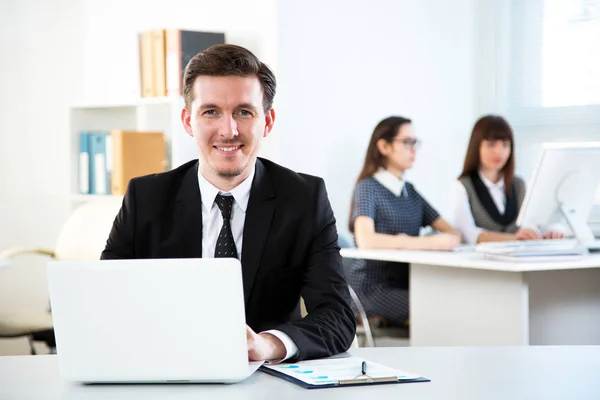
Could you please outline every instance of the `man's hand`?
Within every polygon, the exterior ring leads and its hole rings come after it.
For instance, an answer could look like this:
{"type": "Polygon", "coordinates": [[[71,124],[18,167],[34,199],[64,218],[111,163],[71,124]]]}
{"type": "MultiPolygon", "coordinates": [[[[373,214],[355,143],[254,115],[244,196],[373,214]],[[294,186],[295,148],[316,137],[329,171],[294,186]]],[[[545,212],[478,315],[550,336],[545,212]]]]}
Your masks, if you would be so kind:
{"type": "Polygon", "coordinates": [[[248,325],[246,329],[247,336],[248,354],[249,361],[280,360],[286,357],[286,348],[282,341],[275,336],[269,333],[256,334],[248,325]]]}

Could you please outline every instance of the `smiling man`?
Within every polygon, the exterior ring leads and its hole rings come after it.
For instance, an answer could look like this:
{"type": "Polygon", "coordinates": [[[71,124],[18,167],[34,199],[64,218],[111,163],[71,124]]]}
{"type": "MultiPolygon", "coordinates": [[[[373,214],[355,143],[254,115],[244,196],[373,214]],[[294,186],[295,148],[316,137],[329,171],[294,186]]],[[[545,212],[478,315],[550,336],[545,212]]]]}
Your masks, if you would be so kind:
{"type": "Polygon", "coordinates": [[[272,106],[276,88],[275,76],[269,68],[245,48],[233,45],[216,45],[196,55],[187,66],[183,77],[185,104],[181,117],[185,131],[194,139],[199,152],[199,158],[168,172],[132,179],[102,255],[102,259],[129,258],[165,258],[234,257],[241,260],[245,301],[249,360],[299,360],[330,356],[347,350],[354,338],[356,328],[338,246],[335,220],[323,179],[295,172],[257,156],[263,139],[269,135],[275,122],[275,112],[272,106]],[[299,303],[300,297],[304,299],[309,315],[301,319],[299,303]]]}

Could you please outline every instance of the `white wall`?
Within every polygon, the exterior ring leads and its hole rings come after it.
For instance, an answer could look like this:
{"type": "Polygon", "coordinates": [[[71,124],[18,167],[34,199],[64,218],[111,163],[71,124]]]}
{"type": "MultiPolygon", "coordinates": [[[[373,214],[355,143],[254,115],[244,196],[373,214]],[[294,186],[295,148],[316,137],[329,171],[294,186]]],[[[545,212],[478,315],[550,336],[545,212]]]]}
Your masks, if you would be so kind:
{"type": "Polygon", "coordinates": [[[345,231],[353,185],[362,165],[367,145],[374,126],[382,119],[390,115],[402,115],[412,119],[417,136],[424,142],[414,167],[406,176],[444,216],[449,212],[448,193],[461,168],[468,138],[474,119],[473,59],[474,55],[474,0],[428,0],[383,1],[335,0],[327,1],[307,0],[301,2],[285,1],[278,4],[278,37],[277,58],[279,89],[277,105],[280,142],[279,161],[293,169],[322,176],[326,182],[340,231],[345,231]]]}
{"type": "MultiPolygon", "coordinates": [[[[18,245],[53,247],[57,232],[68,213],[68,156],[70,148],[67,139],[68,126],[67,105],[81,94],[83,40],[79,37],[82,30],[81,5],[77,0],[58,0],[51,2],[36,0],[9,1],[2,1],[0,16],[0,108],[1,112],[0,125],[0,249],[18,245]]],[[[16,261],[13,268],[0,272],[0,310],[31,307],[43,310],[48,304],[44,271],[45,260],[40,257],[23,257],[16,261]]],[[[0,340],[0,354],[22,353],[28,350],[24,340],[0,340]]]]}

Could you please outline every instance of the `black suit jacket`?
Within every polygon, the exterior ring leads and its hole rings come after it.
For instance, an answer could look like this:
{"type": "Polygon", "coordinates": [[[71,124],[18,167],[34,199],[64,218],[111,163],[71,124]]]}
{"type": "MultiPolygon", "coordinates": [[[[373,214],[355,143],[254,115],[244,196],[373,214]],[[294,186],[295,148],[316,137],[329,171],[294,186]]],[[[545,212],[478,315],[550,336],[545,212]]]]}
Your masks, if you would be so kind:
{"type": "MultiPolygon", "coordinates": [[[[256,332],[277,328],[291,337],[299,348],[298,360],[330,356],[347,350],[354,338],[356,328],[337,240],[336,222],[322,178],[296,173],[267,160],[258,158],[245,219],[241,260],[247,324],[256,332]],[[299,302],[300,295],[304,300],[309,314],[301,320],[299,302]]],[[[131,179],[120,210],[115,220],[101,259],[183,258],[202,258],[202,207],[197,174],[199,164],[196,159],[172,171],[131,179]]]]}

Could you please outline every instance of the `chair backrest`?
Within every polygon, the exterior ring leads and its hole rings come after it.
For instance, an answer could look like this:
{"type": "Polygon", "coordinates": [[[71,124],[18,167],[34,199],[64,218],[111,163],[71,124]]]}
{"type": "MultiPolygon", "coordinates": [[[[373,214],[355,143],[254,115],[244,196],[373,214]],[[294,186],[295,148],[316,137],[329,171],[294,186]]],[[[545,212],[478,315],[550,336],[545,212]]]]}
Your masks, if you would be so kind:
{"type": "Polygon", "coordinates": [[[351,248],[355,247],[353,240],[353,237],[349,234],[348,234],[338,231],[338,245],[342,248],[351,248]]]}
{"type": "Polygon", "coordinates": [[[122,203],[122,197],[116,196],[108,196],[104,199],[97,199],[91,200],[76,208],[63,226],[59,235],[55,249],[55,259],[69,261],[81,261],[96,260],[100,258],[101,253],[104,248],[113,223],[122,203]]]}

